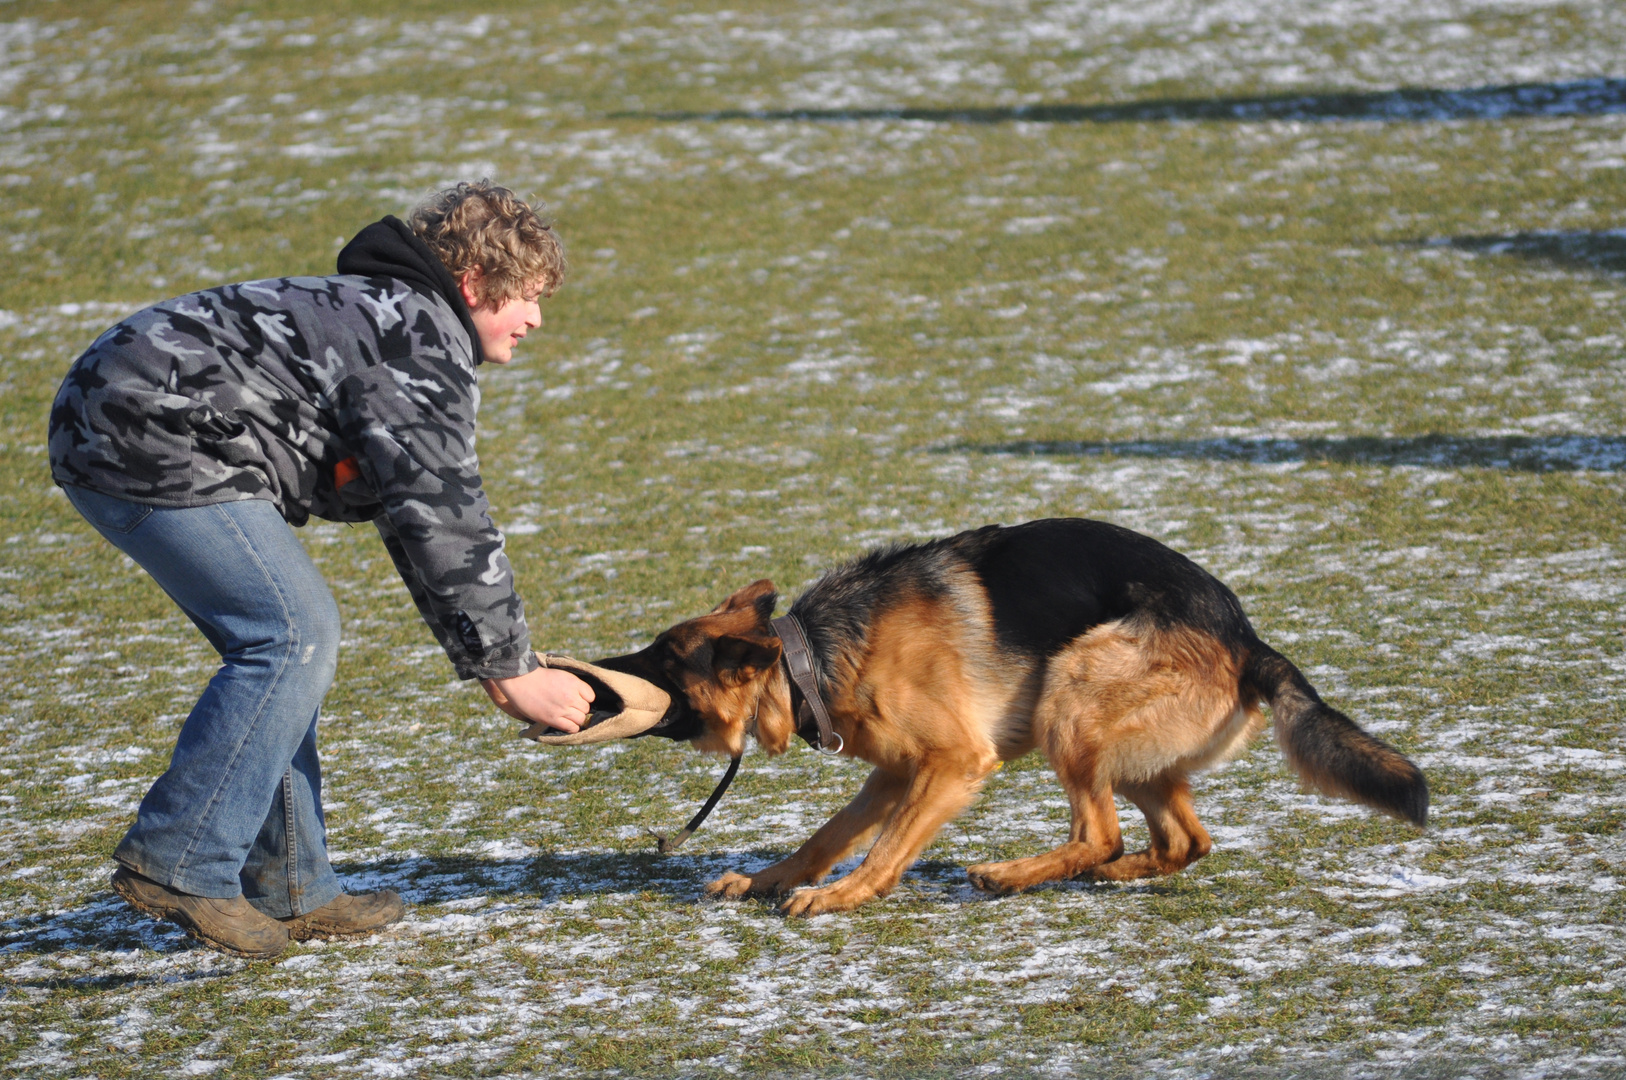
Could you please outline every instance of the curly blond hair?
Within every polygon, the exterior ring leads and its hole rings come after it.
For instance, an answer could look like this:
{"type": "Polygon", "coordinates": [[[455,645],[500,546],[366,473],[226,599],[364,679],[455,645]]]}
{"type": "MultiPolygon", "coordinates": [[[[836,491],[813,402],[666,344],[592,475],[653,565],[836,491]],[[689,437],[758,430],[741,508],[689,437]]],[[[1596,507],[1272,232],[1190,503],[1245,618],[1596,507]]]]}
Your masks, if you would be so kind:
{"type": "Polygon", "coordinates": [[[509,189],[485,180],[462,182],[429,197],[411,213],[408,224],[459,281],[468,271],[480,271],[471,284],[480,305],[497,306],[538,286],[543,296],[551,296],[562,282],[566,268],[562,246],[553,231],[534,208],[509,189]]]}

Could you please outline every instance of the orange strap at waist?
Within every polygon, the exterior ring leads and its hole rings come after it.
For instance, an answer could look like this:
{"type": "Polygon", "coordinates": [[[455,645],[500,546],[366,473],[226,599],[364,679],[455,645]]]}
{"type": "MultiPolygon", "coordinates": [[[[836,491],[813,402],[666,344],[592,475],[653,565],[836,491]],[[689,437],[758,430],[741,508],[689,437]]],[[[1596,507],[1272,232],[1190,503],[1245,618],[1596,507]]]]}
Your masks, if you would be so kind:
{"type": "Polygon", "coordinates": [[[334,465],[334,475],[335,489],[341,489],[350,482],[362,478],[357,459],[353,456],[343,459],[334,465]]]}

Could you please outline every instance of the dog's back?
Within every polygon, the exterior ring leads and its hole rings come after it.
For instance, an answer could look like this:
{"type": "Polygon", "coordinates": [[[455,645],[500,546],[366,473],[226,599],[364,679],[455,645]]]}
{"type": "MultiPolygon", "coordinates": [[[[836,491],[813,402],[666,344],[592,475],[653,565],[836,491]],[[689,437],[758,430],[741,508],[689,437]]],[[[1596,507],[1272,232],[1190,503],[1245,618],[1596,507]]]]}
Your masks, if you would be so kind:
{"type": "Polygon", "coordinates": [[[1037,659],[1048,659],[1096,625],[1135,616],[1164,628],[1186,625],[1238,649],[1253,635],[1236,597],[1222,583],[1182,555],[1155,540],[1110,523],[1084,519],[1045,519],[1010,527],[990,526],[950,538],[944,543],[966,560],[981,580],[991,605],[997,639],[1004,649],[1037,659]]]}
{"type": "Polygon", "coordinates": [[[926,543],[883,547],[828,572],[794,603],[791,612],[828,633],[819,635],[820,652],[862,641],[878,610],[907,596],[942,597],[955,589],[954,572],[963,566],[975,574],[985,591],[998,644],[1008,652],[1038,660],[1046,659],[1095,625],[1137,614],[1162,626],[1191,625],[1240,648],[1253,634],[1238,600],[1225,585],[1184,556],[1153,539],[1109,523],[1085,519],[1045,519],[1012,526],[992,525],[926,543]]]}
{"type": "Polygon", "coordinates": [[[824,574],[789,609],[807,626],[814,652],[827,667],[864,648],[881,612],[896,604],[959,600],[961,618],[986,614],[1003,663],[1021,666],[1045,662],[1094,626],[1135,616],[1161,627],[1186,626],[1206,632],[1239,653],[1254,635],[1235,595],[1222,583],[1182,555],[1155,540],[1109,523],[1085,519],[1044,519],[1013,526],[991,525],[931,542],[884,546],[824,574]],[[959,596],[968,569],[982,589],[975,600],[959,596]]]}

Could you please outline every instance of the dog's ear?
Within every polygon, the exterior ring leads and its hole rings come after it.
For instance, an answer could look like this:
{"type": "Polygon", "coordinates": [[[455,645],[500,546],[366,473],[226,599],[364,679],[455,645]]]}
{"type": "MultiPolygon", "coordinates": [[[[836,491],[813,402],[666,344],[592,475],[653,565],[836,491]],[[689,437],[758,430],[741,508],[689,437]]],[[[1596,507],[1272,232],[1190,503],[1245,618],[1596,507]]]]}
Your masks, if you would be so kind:
{"type": "Polygon", "coordinates": [[[726,685],[742,685],[779,662],[781,654],[781,645],[778,639],[725,635],[713,642],[713,667],[716,678],[726,685]]]}
{"type": "Polygon", "coordinates": [[[777,590],[770,579],[761,579],[738,590],[716,607],[711,614],[722,614],[727,612],[750,608],[755,609],[761,623],[766,624],[771,618],[777,602],[777,590]]]}

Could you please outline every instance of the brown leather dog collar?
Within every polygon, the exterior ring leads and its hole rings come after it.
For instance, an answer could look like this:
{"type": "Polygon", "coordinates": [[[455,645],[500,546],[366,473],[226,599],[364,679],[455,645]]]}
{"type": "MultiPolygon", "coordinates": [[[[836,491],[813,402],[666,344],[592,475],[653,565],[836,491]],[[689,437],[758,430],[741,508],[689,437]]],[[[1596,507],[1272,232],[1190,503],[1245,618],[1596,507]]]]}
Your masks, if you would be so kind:
{"type": "Polygon", "coordinates": [[[839,754],[844,747],[844,739],[834,731],[827,707],[818,691],[813,655],[803,628],[795,615],[787,614],[771,621],[770,625],[781,639],[783,664],[793,686],[800,691],[803,699],[801,707],[797,709],[798,733],[802,734],[805,727],[803,712],[810,711],[817,727],[815,736],[802,735],[814,748],[828,754],[839,754]]]}

